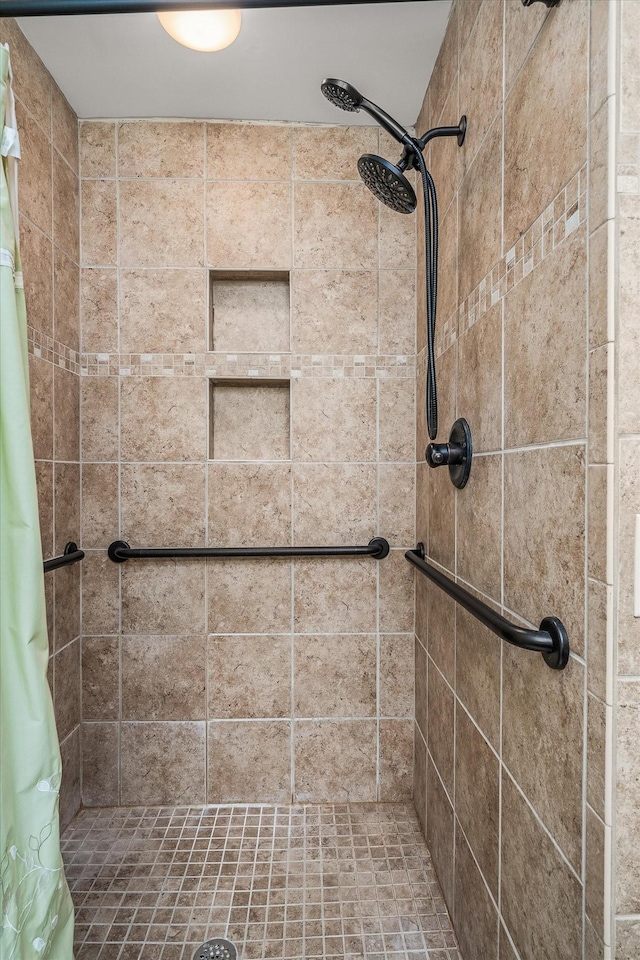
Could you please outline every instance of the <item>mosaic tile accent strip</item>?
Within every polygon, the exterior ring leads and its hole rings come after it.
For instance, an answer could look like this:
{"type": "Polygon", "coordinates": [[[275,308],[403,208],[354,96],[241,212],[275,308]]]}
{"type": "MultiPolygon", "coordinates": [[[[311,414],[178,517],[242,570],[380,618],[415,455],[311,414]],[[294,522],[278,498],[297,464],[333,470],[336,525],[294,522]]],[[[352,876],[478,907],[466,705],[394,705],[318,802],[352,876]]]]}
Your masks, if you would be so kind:
{"type": "Polygon", "coordinates": [[[60,367],[76,374],[80,374],[80,354],[76,351],[36,329],[28,323],[27,332],[28,352],[32,355],[42,358],[60,367]]]}
{"type": "MultiPolygon", "coordinates": [[[[440,356],[468,329],[536,267],[586,220],[587,168],[585,164],[508,252],[486,275],[466,299],[459,305],[458,310],[443,322],[438,323],[436,334],[436,356],[440,356]]],[[[417,357],[416,369],[418,375],[424,374],[426,367],[426,348],[417,357]]]]}
{"type": "Polygon", "coordinates": [[[216,353],[194,354],[82,354],[81,374],[85,376],[194,376],[229,378],[287,379],[299,377],[390,378],[413,378],[415,374],[415,356],[310,355],[236,354],[216,353]]]}
{"type": "Polygon", "coordinates": [[[351,960],[461,960],[443,897],[413,807],[409,803],[311,806],[227,806],[82,809],[61,838],[66,873],[76,908],[75,960],[190,960],[198,944],[220,935],[235,942],[242,960],[265,958],[341,958],[351,960]]]}

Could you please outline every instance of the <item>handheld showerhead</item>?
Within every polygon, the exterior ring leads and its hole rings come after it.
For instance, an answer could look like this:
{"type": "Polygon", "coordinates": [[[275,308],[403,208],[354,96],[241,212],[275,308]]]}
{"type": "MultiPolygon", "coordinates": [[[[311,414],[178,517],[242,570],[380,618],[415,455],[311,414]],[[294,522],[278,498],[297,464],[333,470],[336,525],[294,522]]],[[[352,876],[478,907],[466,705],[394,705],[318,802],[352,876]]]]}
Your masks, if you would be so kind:
{"type": "Polygon", "coordinates": [[[361,95],[353,86],[342,80],[326,79],[321,83],[321,90],[324,96],[335,106],[348,112],[358,112],[363,99],[361,95]]]}
{"type": "Polygon", "coordinates": [[[378,199],[396,212],[406,214],[413,213],[417,205],[417,199],[413,187],[400,168],[381,157],[371,154],[364,154],[358,161],[358,171],[364,183],[378,199]]]}
{"type": "Polygon", "coordinates": [[[324,96],[334,105],[348,112],[358,112],[362,109],[375,119],[391,136],[410,149],[413,149],[412,140],[408,132],[393,118],[375,104],[362,96],[356,88],[343,80],[328,78],[321,83],[321,90],[324,96]]]}

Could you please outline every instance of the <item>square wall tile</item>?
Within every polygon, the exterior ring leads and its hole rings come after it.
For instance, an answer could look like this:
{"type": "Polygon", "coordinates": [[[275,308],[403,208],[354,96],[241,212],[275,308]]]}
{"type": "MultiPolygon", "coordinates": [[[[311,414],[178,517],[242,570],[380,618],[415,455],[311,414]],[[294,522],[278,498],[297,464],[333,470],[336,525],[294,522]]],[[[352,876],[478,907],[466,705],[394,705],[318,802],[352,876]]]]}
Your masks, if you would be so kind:
{"type": "Polygon", "coordinates": [[[80,808],[81,804],[81,775],[80,729],[76,728],[60,745],[60,749],[62,764],[62,780],[60,788],[60,803],[59,807],[60,825],[62,831],[69,824],[80,808]]]}
{"type": "Polygon", "coordinates": [[[80,448],[83,461],[118,461],[119,429],[119,383],[117,377],[80,377],[81,427],[80,448]]]}
{"type": "MultiPolygon", "coordinates": [[[[407,379],[379,380],[377,384],[378,388],[377,412],[378,416],[378,456],[380,460],[394,462],[415,462],[416,406],[416,380],[407,379]]],[[[422,398],[418,393],[418,403],[422,403],[422,398]]]]}
{"type": "Polygon", "coordinates": [[[115,266],[118,260],[117,243],[117,184],[115,180],[83,180],[82,185],[81,210],[82,232],[82,266],[87,267],[102,267],[115,266]]]}
{"type": "Polygon", "coordinates": [[[120,712],[120,682],[119,643],[117,637],[83,637],[82,642],[82,720],[118,720],[120,712]]]}
{"type": "Polygon", "coordinates": [[[204,545],[206,532],[205,464],[168,464],[122,463],[121,468],[120,493],[121,527],[121,536],[133,546],[184,547],[204,545]]]}
{"type": "Polygon", "coordinates": [[[344,559],[328,558],[324,559],[297,559],[294,566],[294,624],[297,633],[325,633],[374,632],[376,628],[376,599],[377,561],[369,559],[349,558],[344,559]]]}
{"type": "Polygon", "coordinates": [[[414,749],[412,720],[381,720],[379,724],[379,780],[379,801],[399,803],[413,798],[413,757],[414,749]]]}
{"type": "Polygon", "coordinates": [[[24,216],[20,216],[19,224],[21,257],[23,268],[24,291],[29,325],[51,337],[53,330],[53,288],[52,284],[53,272],[53,247],[50,239],[24,216]]]}
{"type": "Polygon", "coordinates": [[[202,353],[205,349],[206,297],[205,270],[197,269],[173,269],[120,270],[120,352],[125,354],[132,353],[202,353]]]}
{"type": "Polygon", "coordinates": [[[585,451],[583,445],[543,448],[505,455],[504,507],[504,605],[538,626],[543,617],[553,615],[562,619],[568,631],[572,649],[580,655],[584,649],[585,585],[585,451]]]}
{"type": "Polygon", "coordinates": [[[380,654],[379,667],[380,679],[379,710],[381,715],[387,717],[414,717],[414,670],[415,666],[414,645],[414,637],[410,634],[391,634],[380,636],[380,654]]]}
{"type": "Polygon", "coordinates": [[[288,125],[249,123],[208,123],[206,127],[207,149],[207,178],[213,180],[259,180],[264,181],[289,179],[291,174],[292,128],[288,125]]]}
{"type": "Polygon", "coordinates": [[[120,612],[119,567],[108,558],[106,550],[87,550],[81,565],[82,603],[82,630],[83,636],[115,634],[119,631],[120,612]]]}
{"type": "Polygon", "coordinates": [[[541,957],[579,956],[581,951],[581,918],[582,886],[538,821],[510,777],[503,773],[502,792],[502,914],[522,960],[537,960],[541,957]]]}
{"type": "Polygon", "coordinates": [[[203,378],[177,377],[121,377],[121,459],[131,461],[202,461],[206,454],[206,393],[207,383],[203,378]]]}
{"type": "Polygon", "coordinates": [[[286,183],[219,181],[206,183],[207,249],[208,266],[214,268],[263,269],[288,270],[291,265],[291,185],[286,183]]]}
{"type": "Polygon", "coordinates": [[[434,765],[428,755],[427,762],[427,781],[426,840],[446,902],[451,910],[453,904],[454,832],[454,815],[450,800],[434,765]]]}
{"type": "Polygon", "coordinates": [[[504,385],[505,441],[507,446],[523,446],[528,444],[586,437],[587,303],[586,236],[584,229],[579,229],[514,288],[505,298],[505,381],[504,385]]]}
{"type": "Polygon", "coordinates": [[[93,178],[114,177],[116,172],[115,123],[107,121],[80,121],[79,126],[80,172],[82,178],[93,178]]]}
{"type": "Polygon", "coordinates": [[[412,631],[414,627],[414,569],[405,559],[403,549],[393,549],[385,559],[380,562],[378,600],[378,627],[381,632],[391,633],[412,631]]]}
{"type": "Polygon", "coordinates": [[[416,273],[414,268],[410,270],[380,270],[379,275],[379,352],[384,355],[409,355],[415,353],[416,327],[416,273]]]}
{"type": "Polygon", "coordinates": [[[360,183],[349,184],[345,183],[297,182],[294,187],[294,263],[295,267],[318,268],[376,268],[378,246],[377,239],[378,203],[368,190],[360,183]]]}
{"type": "Polygon", "coordinates": [[[457,695],[494,749],[498,749],[500,740],[500,693],[501,671],[501,645],[499,639],[465,610],[458,607],[455,619],[456,631],[455,686],[457,695]]]}
{"type": "Polygon", "coordinates": [[[108,353],[118,353],[118,271],[114,268],[85,268],[80,271],[80,312],[81,344],[83,352],[108,353]]]}
{"type": "Polygon", "coordinates": [[[119,801],[119,723],[83,723],[81,729],[82,753],[82,802],[84,806],[118,805],[119,801]]]}
{"type": "Polygon", "coordinates": [[[149,562],[139,561],[124,563],[122,570],[122,605],[121,612],[123,633],[131,634],[149,633],[166,635],[183,634],[200,634],[205,632],[205,569],[202,561],[154,560],[149,562]]]}
{"type": "Polygon", "coordinates": [[[180,805],[205,802],[205,722],[150,722],[146,723],[121,723],[121,804],[165,804],[180,805]]]}
{"type": "Polygon", "coordinates": [[[414,547],[416,538],[415,509],[416,500],[415,466],[411,464],[380,464],[378,468],[379,500],[379,532],[395,547],[414,547]]]}
{"type": "Polygon", "coordinates": [[[378,303],[378,281],[376,270],[320,270],[306,269],[292,271],[292,321],[294,350],[300,353],[318,354],[374,354],[377,349],[378,303]]]}
{"type": "Polygon", "coordinates": [[[31,431],[35,459],[53,460],[53,377],[54,369],[52,364],[40,357],[30,355],[28,359],[29,371],[30,394],[31,431]]]}
{"type": "Polygon", "coordinates": [[[337,717],[376,716],[376,635],[350,636],[304,636],[295,636],[294,674],[295,678],[295,715],[299,717],[337,717]]]}
{"type": "Polygon", "coordinates": [[[52,237],[52,153],[50,141],[43,131],[18,102],[16,111],[21,145],[21,150],[25,160],[20,169],[20,194],[21,212],[48,236],[52,237]]]}
{"type": "Polygon", "coordinates": [[[53,239],[56,246],[61,248],[76,264],[80,259],[80,246],[79,187],[78,178],[69,165],[55,149],[53,155],[53,239]]]}
{"type": "Polygon", "coordinates": [[[195,180],[122,180],[119,185],[120,265],[126,267],[181,267],[202,266],[204,259],[204,207],[203,184],[195,180]]]}
{"type": "Polygon", "coordinates": [[[210,340],[213,351],[282,353],[290,351],[290,296],[288,271],[222,271],[210,270],[209,274],[210,284],[211,321],[212,327],[210,340]]]}
{"type": "Polygon", "coordinates": [[[290,723],[285,721],[238,721],[214,722],[208,724],[208,803],[242,802],[261,803],[285,803],[291,800],[291,770],[290,723]]]}
{"type": "Polygon", "coordinates": [[[455,748],[455,793],[456,815],[492,895],[497,899],[499,863],[499,815],[500,765],[498,759],[465,711],[458,708],[456,715],[455,748]]]}
{"type": "Polygon", "coordinates": [[[584,666],[574,660],[549,683],[549,670],[541,656],[523,657],[521,651],[506,644],[503,653],[503,761],[530,801],[569,861],[578,873],[581,864],[584,685],[584,666]],[[545,750],[548,717],[553,717],[563,732],[563,752],[545,750]],[[537,758],[535,765],[531,761],[532,755],[537,758]]]}
{"type": "Polygon", "coordinates": [[[206,690],[205,637],[124,636],[121,641],[122,675],[122,720],[193,720],[204,719],[206,715],[206,690]]]}
{"type": "Polygon", "coordinates": [[[376,798],[376,723],[372,720],[340,720],[296,721],[294,733],[295,773],[294,798],[296,802],[322,802],[332,798],[332,802],[373,802],[376,798]]]}
{"type": "Polygon", "coordinates": [[[284,381],[212,381],[210,383],[210,438],[209,459],[214,460],[288,460],[291,456],[290,442],[289,383],[284,381]]]}
{"type": "Polygon", "coordinates": [[[292,497],[291,468],[289,464],[257,463],[221,463],[211,462],[208,466],[208,493],[209,497],[208,520],[209,528],[208,541],[211,546],[289,546],[292,539],[292,497]]]}
{"type": "Polygon", "coordinates": [[[277,559],[241,559],[237,560],[214,560],[207,563],[208,603],[208,627],[210,633],[224,634],[289,633],[291,629],[291,561],[277,559]]]}
{"type": "Polygon", "coordinates": [[[114,463],[93,463],[85,462],[82,466],[82,514],[81,518],[82,530],[81,542],[83,547],[104,547],[119,536],[118,505],[118,465],[114,463]]]}
{"type": "Polygon", "coordinates": [[[379,144],[378,127],[345,126],[325,127],[301,126],[294,128],[293,150],[294,162],[293,178],[300,180],[349,180],[358,181],[357,159],[364,153],[377,153],[379,144]]]}
{"type": "Polygon", "coordinates": [[[372,379],[352,379],[310,377],[295,379],[292,384],[293,418],[293,452],[296,460],[317,461],[360,461],[375,460],[376,434],[376,381],[372,379]]]}
{"type": "Polygon", "coordinates": [[[347,464],[325,463],[321,464],[295,464],[293,473],[294,511],[294,542],[298,545],[317,545],[366,544],[374,537],[376,530],[376,467],[368,464],[347,464]]]}
{"type": "Polygon", "coordinates": [[[568,4],[562,17],[555,10],[546,18],[525,63],[505,101],[504,199],[505,203],[504,244],[507,251],[557,194],[559,190],[585,162],[587,133],[588,5],[584,3],[568,4]],[[544,90],[546,95],[542,99],[531,96],[531,90],[544,90]]]}
{"type": "Polygon", "coordinates": [[[231,719],[286,718],[291,715],[292,641],[290,636],[237,636],[209,636],[207,651],[208,687],[208,719],[231,719]]]}
{"type": "MultiPolygon", "coordinates": [[[[467,956],[473,956],[474,950],[480,950],[477,956],[491,960],[496,960],[498,953],[498,913],[489,894],[483,877],[477,866],[463,832],[457,829],[455,840],[454,918],[456,936],[461,948],[467,956]]],[[[510,960],[509,952],[501,946],[499,956],[504,960],[510,960]]]]}
{"type": "Polygon", "coordinates": [[[120,177],[138,177],[149,178],[156,177],[185,179],[202,177],[204,173],[204,124],[195,122],[158,121],[141,120],[118,123],[118,173],[120,177]]]}

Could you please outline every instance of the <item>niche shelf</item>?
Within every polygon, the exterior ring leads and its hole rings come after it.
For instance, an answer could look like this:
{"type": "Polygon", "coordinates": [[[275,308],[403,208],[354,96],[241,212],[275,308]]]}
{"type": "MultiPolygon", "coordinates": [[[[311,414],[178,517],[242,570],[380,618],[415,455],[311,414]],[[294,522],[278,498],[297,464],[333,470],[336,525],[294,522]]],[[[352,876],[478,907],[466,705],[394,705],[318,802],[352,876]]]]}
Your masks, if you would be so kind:
{"type": "Polygon", "coordinates": [[[236,353],[242,352],[279,354],[290,352],[290,275],[288,271],[259,271],[219,270],[213,269],[209,271],[210,299],[209,348],[214,351],[236,353]]]}
{"type": "Polygon", "coordinates": [[[290,382],[281,380],[221,380],[211,379],[210,384],[209,411],[209,460],[251,461],[262,460],[271,461],[291,459],[290,428],[290,382]]]}

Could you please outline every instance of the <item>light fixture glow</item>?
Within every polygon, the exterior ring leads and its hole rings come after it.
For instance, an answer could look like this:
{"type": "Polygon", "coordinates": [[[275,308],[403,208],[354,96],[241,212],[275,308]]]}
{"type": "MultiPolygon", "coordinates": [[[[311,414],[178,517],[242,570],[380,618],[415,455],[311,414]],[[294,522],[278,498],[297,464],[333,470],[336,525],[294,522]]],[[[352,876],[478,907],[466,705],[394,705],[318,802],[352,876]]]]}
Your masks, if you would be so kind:
{"type": "Polygon", "coordinates": [[[221,50],[233,43],[239,34],[242,20],[240,10],[205,10],[203,11],[182,11],[158,12],[157,15],[164,29],[178,42],[194,50],[211,52],[221,50]]]}

